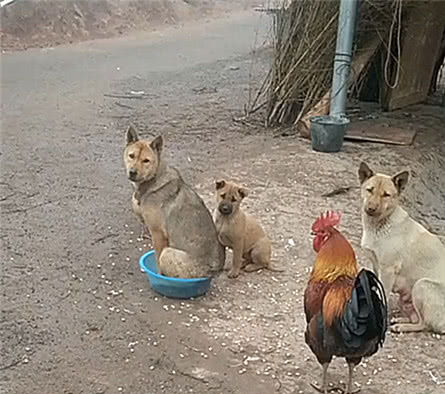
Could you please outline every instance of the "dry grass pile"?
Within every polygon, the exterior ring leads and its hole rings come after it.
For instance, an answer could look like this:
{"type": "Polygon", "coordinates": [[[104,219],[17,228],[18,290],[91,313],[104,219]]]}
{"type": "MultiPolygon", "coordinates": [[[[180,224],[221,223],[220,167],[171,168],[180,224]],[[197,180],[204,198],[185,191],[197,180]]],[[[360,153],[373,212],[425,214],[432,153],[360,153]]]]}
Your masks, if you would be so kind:
{"type": "MultiPolygon", "coordinates": [[[[274,57],[272,66],[254,101],[249,106],[249,113],[262,109],[265,114],[265,126],[287,126],[298,123],[311,109],[322,101],[328,103],[332,77],[338,22],[339,0],[326,1],[300,0],[293,0],[288,7],[284,7],[276,13],[274,31],[274,57]]],[[[354,48],[354,57],[360,56],[360,52],[369,46],[369,42],[376,39],[387,46],[389,30],[397,13],[400,0],[362,0],[360,4],[357,22],[357,33],[354,48]]],[[[359,83],[359,75],[353,75],[352,79],[355,83],[359,83]]],[[[365,69],[364,64],[361,71],[365,69]]]]}

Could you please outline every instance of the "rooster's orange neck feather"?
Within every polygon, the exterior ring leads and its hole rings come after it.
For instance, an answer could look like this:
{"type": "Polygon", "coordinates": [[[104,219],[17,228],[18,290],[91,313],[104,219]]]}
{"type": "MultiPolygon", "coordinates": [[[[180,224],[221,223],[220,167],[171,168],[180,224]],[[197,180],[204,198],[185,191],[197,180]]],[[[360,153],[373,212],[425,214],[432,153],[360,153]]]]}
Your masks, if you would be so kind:
{"type": "Polygon", "coordinates": [[[331,236],[322,247],[317,256],[313,271],[311,276],[313,280],[321,280],[329,282],[333,282],[339,277],[344,276],[355,277],[358,273],[358,267],[355,253],[351,245],[341,233],[334,229],[332,229],[332,234],[331,236]]]}

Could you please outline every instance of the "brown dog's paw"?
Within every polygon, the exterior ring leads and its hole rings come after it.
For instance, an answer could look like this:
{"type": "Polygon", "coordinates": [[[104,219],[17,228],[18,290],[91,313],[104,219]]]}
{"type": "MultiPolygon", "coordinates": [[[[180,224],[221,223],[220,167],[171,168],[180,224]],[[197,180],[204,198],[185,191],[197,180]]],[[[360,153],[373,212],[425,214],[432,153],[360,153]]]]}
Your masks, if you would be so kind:
{"type": "Polygon", "coordinates": [[[247,272],[253,272],[258,271],[266,267],[262,266],[264,265],[255,264],[251,263],[244,266],[243,269],[247,272]]]}
{"type": "Polygon", "coordinates": [[[231,269],[228,274],[228,277],[234,279],[232,278],[237,278],[239,275],[240,271],[238,270],[231,269]]]}

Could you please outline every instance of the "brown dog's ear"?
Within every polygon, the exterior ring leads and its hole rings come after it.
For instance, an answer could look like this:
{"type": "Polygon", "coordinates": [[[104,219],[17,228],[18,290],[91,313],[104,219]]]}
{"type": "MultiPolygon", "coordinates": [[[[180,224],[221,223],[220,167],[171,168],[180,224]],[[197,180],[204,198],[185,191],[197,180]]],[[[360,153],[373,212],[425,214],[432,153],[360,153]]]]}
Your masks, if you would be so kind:
{"type": "Polygon", "coordinates": [[[221,179],[223,180],[217,180],[215,183],[216,190],[218,190],[224,187],[226,183],[225,180],[221,179]]]}
{"type": "Polygon", "coordinates": [[[163,144],[163,137],[161,136],[157,136],[155,139],[154,138],[150,144],[150,147],[156,152],[159,154],[162,152],[163,144]]]}
{"type": "Polygon", "coordinates": [[[240,187],[239,189],[239,193],[242,199],[243,199],[248,196],[249,192],[247,188],[243,187],[240,187]]]}
{"type": "Polygon", "coordinates": [[[130,125],[126,133],[126,139],[127,145],[137,142],[139,139],[136,129],[133,125],[130,125]]]}
{"type": "Polygon", "coordinates": [[[371,178],[374,174],[374,173],[365,162],[361,162],[359,168],[358,172],[360,183],[361,184],[362,184],[367,180],[371,178]]]}
{"type": "Polygon", "coordinates": [[[405,188],[409,179],[409,171],[403,171],[397,174],[392,177],[392,180],[397,189],[399,193],[400,194],[405,188]]]}

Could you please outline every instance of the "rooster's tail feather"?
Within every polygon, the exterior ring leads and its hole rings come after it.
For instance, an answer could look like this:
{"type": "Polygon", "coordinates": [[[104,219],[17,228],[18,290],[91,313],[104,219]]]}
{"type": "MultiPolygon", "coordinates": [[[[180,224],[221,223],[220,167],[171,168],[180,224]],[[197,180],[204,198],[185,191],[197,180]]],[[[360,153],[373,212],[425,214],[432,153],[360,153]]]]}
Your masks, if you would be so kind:
{"type": "Polygon", "coordinates": [[[355,348],[360,347],[363,342],[373,339],[377,339],[377,343],[381,346],[384,342],[387,329],[387,301],[383,286],[380,281],[374,273],[366,269],[362,269],[356,278],[350,301],[346,305],[342,318],[338,320],[338,328],[341,335],[348,347],[355,348]]]}

